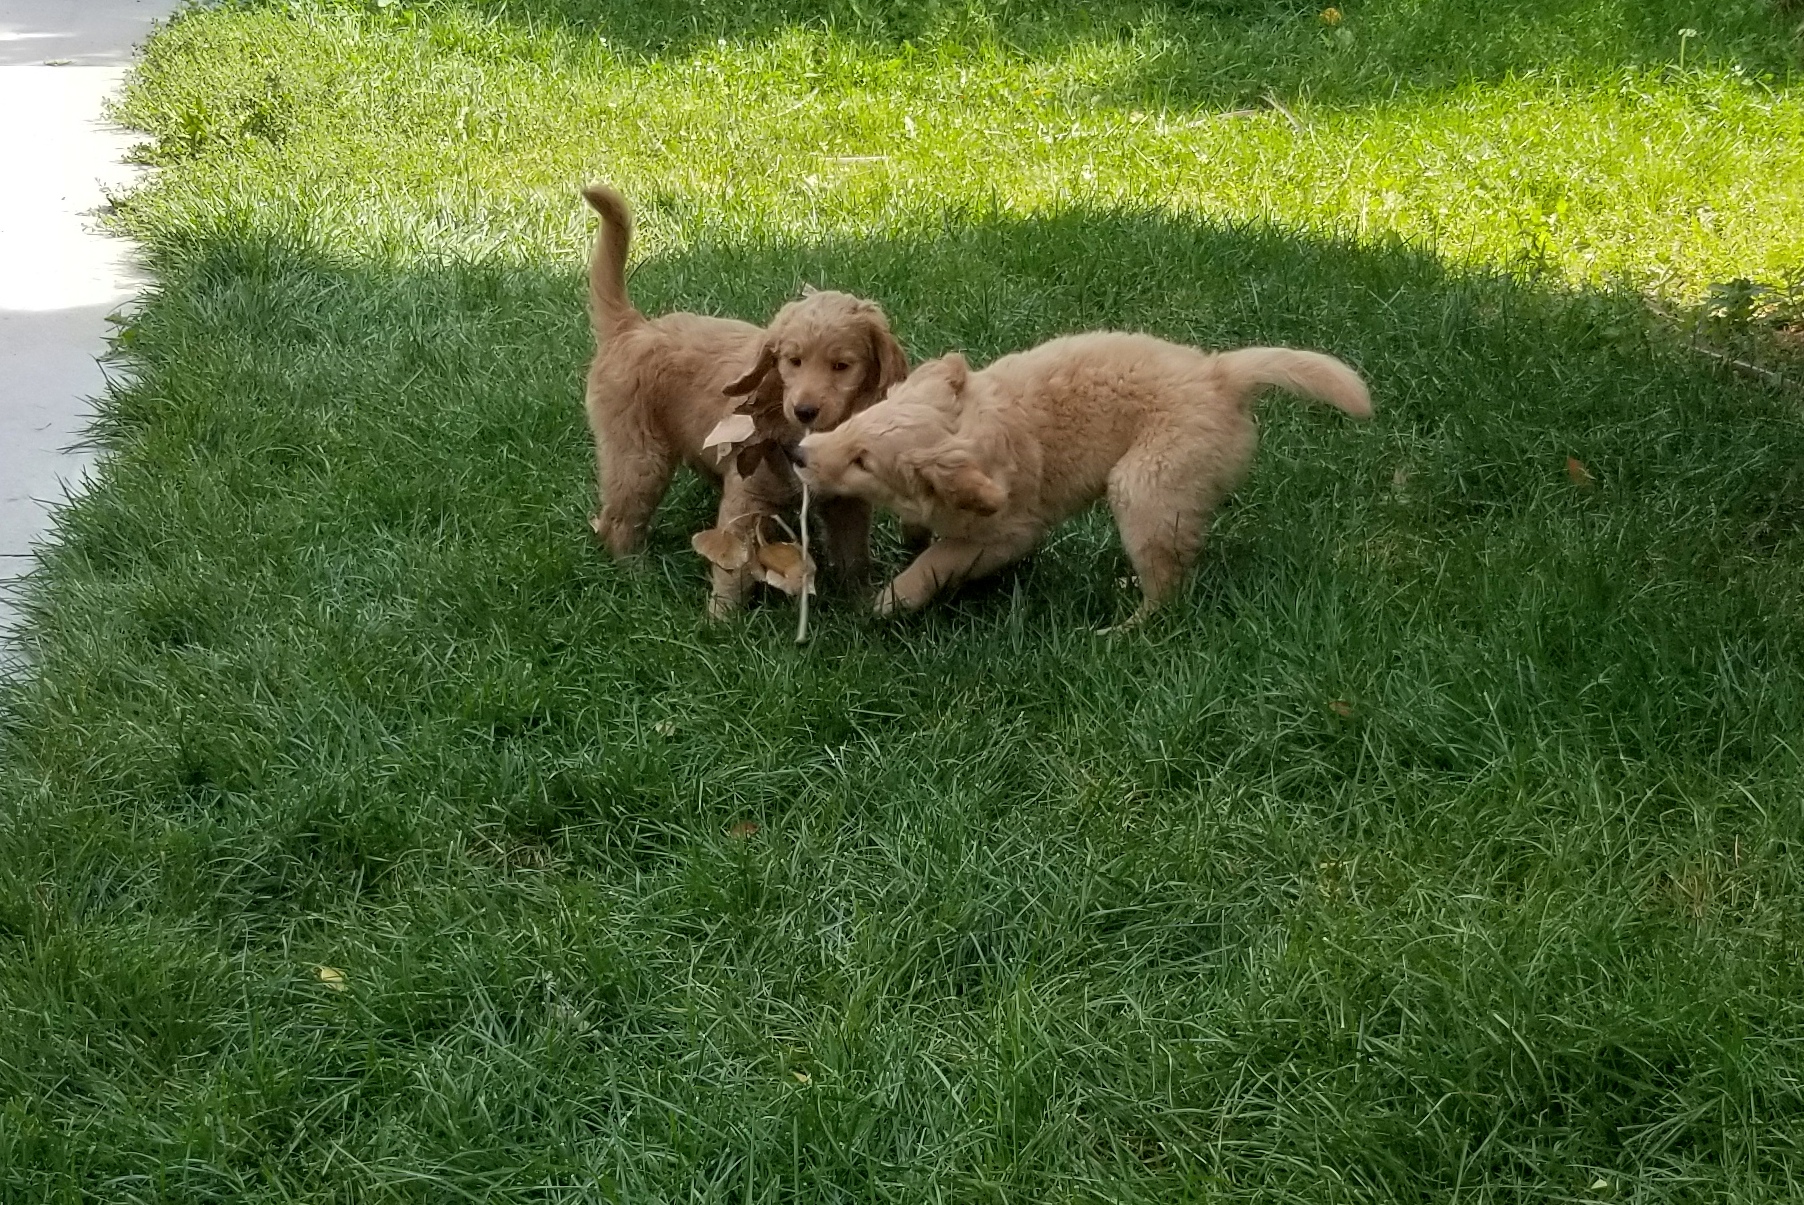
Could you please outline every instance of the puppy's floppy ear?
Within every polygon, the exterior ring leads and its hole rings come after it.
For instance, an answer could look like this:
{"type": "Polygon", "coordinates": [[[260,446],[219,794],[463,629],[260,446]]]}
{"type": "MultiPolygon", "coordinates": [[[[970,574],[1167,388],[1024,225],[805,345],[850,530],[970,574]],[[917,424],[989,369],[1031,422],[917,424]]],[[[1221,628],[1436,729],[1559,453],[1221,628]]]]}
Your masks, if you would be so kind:
{"type": "Polygon", "coordinates": [[[956,508],[982,515],[993,515],[1002,509],[1007,499],[1006,490],[974,464],[968,454],[961,452],[939,454],[929,453],[910,457],[907,463],[935,495],[956,508]]]}
{"type": "Polygon", "coordinates": [[[891,332],[880,314],[873,314],[868,326],[874,376],[868,391],[873,401],[881,401],[892,387],[906,379],[909,373],[907,357],[903,348],[891,332]]]}
{"type": "Polygon", "coordinates": [[[776,348],[767,341],[761,345],[756,361],[748,371],[725,386],[723,391],[730,396],[742,396],[754,392],[776,365],[776,348]]]}

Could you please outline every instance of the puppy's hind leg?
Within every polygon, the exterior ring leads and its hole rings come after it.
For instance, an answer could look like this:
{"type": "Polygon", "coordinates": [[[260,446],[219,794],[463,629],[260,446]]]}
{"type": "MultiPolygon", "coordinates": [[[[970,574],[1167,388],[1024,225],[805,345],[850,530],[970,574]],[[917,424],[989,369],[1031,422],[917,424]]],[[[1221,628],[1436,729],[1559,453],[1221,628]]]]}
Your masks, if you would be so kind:
{"type": "Polygon", "coordinates": [[[1202,549],[1211,516],[1225,491],[1224,483],[1213,478],[1207,457],[1173,459],[1168,452],[1128,453],[1111,474],[1107,498],[1142,591],[1142,603],[1126,621],[1102,631],[1128,631],[1143,622],[1173,595],[1202,549]]]}
{"type": "Polygon", "coordinates": [[[590,523],[595,534],[617,558],[625,558],[639,550],[652,516],[668,487],[679,459],[657,441],[642,438],[597,437],[596,443],[598,487],[603,506],[590,523]]]}

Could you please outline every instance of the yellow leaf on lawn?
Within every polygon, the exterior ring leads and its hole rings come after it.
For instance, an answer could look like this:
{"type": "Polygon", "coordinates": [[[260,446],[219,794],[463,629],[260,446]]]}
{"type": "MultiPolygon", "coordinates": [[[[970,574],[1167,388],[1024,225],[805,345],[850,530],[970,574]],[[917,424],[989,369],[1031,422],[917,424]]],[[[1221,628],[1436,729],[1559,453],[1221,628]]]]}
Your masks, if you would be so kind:
{"type": "Polygon", "coordinates": [[[1569,456],[1566,460],[1566,472],[1573,485],[1581,489],[1588,490],[1595,488],[1595,480],[1585,464],[1576,458],[1569,456]]]}
{"type": "Polygon", "coordinates": [[[344,972],[338,968],[322,965],[316,968],[317,977],[327,987],[336,991],[345,991],[347,986],[344,972]]]}

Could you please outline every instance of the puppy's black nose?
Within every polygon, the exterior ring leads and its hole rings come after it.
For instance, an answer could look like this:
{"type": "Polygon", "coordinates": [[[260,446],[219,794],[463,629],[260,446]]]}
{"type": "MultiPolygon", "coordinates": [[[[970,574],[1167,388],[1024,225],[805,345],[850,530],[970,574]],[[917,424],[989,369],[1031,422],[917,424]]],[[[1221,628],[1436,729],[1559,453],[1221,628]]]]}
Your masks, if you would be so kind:
{"type": "Polygon", "coordinates": [[[807,467],[807,457],[803,448],[798,444],[784,446],[784,452],[791,463],[798,467],[807,467]]]}
{"type": "Polygon", "coordinates": [[[810,425],[820,413],[819,406],[804,404],[796,406],[794,411],[796,419],[804,425],[810,425]]]}

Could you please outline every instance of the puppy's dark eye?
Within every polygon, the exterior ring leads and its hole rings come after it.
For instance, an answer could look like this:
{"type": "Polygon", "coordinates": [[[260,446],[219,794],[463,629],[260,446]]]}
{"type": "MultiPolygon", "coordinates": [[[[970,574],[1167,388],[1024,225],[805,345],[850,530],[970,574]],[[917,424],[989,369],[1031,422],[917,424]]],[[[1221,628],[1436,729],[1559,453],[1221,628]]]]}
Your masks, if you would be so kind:
{"type": "Polygon", "coordinates": [[[792,367],[800,367],[802,363],[801,357],[797,356],[793,356],[789,358],[789,362],[792,367]]]}
{"type": "Polygon", "coordinates": [[[851,367],[849,363],[844,361],[834,361],[831,366],[833,371],[838,372],[842,372],[846,371],[851,367]]]}

